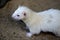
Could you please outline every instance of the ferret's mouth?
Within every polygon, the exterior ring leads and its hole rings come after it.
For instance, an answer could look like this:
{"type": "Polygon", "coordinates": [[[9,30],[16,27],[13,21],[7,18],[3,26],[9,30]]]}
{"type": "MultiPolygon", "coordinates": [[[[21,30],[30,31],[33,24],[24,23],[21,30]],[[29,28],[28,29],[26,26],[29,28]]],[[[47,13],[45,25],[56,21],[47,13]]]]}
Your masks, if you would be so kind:
{"type": "Polygon", "coordinates": [[[18,21],[20,20],[12,17],[12,20],[17,21],[18,21]]]}
{"type": "Polygon", "coordinates": [[[13,20],[17,21],[21,21],[18,19],[13,19],[13,20]]]}
{"type": "Polygon", "coordinates": [[[11,16],[12,20],[17,21],[19,21],[19,19],[12,17],[11,16]]]}

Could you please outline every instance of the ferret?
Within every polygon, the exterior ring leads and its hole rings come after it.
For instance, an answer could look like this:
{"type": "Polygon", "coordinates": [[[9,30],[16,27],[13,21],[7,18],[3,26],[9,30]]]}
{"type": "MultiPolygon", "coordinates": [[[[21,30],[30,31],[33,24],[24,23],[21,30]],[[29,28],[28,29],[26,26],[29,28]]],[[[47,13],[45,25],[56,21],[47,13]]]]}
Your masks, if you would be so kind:
{"type": "Polygon", "coordinates": [[[35,34],[40,34],[42,32],[40,31],[47,32],[48,31],[53,33],[57,36],[60,36],[60,10],[56,9],[49,9],[44,11],[38,12],[36,12],[25,6],[19,6],[16,10],[12,15],[12,17],[13,19],[18,21],[21,20],[25,23],[30,32],[28,32],[27,31],[26,36],[30,37],[34,35],[35,34]]]}

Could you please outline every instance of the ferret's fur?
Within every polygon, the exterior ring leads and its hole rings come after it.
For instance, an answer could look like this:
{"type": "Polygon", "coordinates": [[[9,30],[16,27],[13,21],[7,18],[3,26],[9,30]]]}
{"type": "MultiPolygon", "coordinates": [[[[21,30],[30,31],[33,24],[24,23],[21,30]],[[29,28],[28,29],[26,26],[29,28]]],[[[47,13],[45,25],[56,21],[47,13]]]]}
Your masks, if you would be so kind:
{"type": "Polygon", "coordinates": [[[53,33],[57,35],[55,36],[60,36],[60,10],[56,9],[51,9],[40,12],[35,12],[30,9],[29,8],[24,6],[19,6],[21,7],[17,7],[19,8],[13,13],[12,18],[16,20],[23,20],[26,24],[28,28],[30,31],[30,33],[27,33],[27,36],[31,37],[33,34],[39,34],[41,31],[46,32],[48,31],[53,33]],[[19,15],[21,16],[16,16],[19,15]],[[25,16],[24,14],[25,12],[25,16]]]}

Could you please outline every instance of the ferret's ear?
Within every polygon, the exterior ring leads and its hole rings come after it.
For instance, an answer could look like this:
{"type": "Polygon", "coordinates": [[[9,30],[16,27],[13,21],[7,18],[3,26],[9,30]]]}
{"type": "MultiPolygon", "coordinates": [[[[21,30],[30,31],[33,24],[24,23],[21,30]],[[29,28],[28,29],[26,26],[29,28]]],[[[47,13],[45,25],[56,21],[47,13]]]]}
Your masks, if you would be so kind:
{"type": "Polygon", "coordinates": [[[26,16],[26,12],[23,12],[23,15],[26,16]]]}

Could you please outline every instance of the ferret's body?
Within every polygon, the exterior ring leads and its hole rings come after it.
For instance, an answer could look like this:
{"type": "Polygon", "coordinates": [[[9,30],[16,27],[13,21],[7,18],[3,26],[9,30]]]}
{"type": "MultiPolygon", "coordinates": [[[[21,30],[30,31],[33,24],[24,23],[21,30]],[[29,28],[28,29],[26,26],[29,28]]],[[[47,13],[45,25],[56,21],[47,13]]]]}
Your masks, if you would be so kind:
{"type": "MultiPolygon", "coordinates": [[[[54,9],[50,9],[45,11],[39,12],[35,12],[31,10],[25,10],[27,15],[25,19],[22,19],[26,24],[30,31],[31,35],[34,34],[38,34],[42,31],[45,32],[50,31],[48,32],[52,32],[58,36],[60,36],[60,10],[54,9]]],[[[30,36],[30,34],[27,35],[30,36]]]]}

